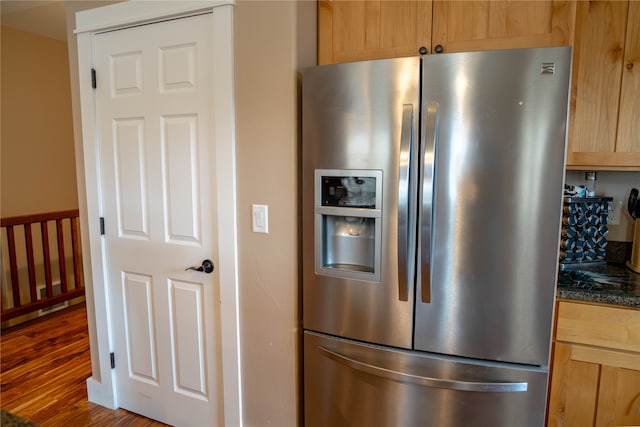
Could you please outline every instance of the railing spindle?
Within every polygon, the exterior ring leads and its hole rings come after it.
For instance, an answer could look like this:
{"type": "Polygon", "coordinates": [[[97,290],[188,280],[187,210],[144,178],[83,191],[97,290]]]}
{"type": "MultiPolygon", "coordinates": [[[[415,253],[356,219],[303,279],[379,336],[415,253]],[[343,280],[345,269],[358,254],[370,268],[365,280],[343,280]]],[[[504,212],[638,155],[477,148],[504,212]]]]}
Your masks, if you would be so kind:
{"type": "Polygon", "coordinates": [[[39,224],[41,224],[42,243],[43,251],[43,263],[44,265],[45,277],[46,295],[48,298],[53,296],[53,288],[52,275],[50,253],[48,229],[48,221],[44,221],[39,224]]]}
{"type": "Polygon", "coordinates": [[[68,289],[66,273],[66,263],[64,245],[63,222],[62,218],[56,220],[57,230],[57,237],[59,261],[59,267],[61,287],[61,293],[67,293],[68,289]]]}
{"type": "Polygon", "coordinates": [[[7,229],[8,247],[10,263],[11,282],[13,298],[13,307],[20,307],[21,305],[20,297],[19,278],[17,265],[17,261],[15,243],[15,238],[13,226],[8,226],[7,229]]]}
{"type": "Polygon", "coordinates": [[[26,245],[27,263],[29,282],[30,298],[30,302],[34,302],[38,300],[35,267],[34,254],[31,223],[25,223],[24,226],[25,241],[26,245]]]}
{"type": "Polygon", "coordinates": [[[78,224],[78,218],[74,216],[71,220],[71,227],[72,233],[71,233],[73,253],[73,262],[74,272],[75,288],[78,289],[83,287],[82,280],[81,262],[80,255],[78,224]]]}

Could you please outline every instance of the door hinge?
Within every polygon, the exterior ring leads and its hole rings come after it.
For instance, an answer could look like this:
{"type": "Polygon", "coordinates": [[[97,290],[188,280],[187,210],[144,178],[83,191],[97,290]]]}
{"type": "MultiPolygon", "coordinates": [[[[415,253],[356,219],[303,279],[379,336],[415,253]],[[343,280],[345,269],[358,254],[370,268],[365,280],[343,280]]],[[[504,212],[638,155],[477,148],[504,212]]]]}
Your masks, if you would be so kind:
{"type": "Polygon", "coordinates": [[[110,363],[111,369],[115,369],[115,357],[114,352],[111,352],[110,355],[110,363]]]}
{"type": "Polygon", "coordinates": [[[105,235],[105,226],[104,217],[101,217],[99,218],[100,222],[100,233],[101,235],[105,235]]]}
{"type": "Polygon", "coordinates": [[[91,70],[91,84],[93,89],[95,89],[97,88],[97,84],[96,71],[93,67],[91,70]]]}

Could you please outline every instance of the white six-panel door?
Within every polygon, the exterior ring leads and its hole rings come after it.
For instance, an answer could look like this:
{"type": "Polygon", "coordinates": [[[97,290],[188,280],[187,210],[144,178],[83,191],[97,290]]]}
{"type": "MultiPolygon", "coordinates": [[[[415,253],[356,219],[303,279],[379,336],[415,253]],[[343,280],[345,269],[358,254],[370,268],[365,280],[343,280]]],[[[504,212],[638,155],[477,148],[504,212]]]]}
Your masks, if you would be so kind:
{"type": "Polygon", "coordinates": [[[218,250],[214,126],[212,71],[212,31],[209,14],[205,14],[95,35],[94,56],[97,78],[96,101],[103,211],[105,219],[105,263],[110,302],[118,402],[121,407],[173,425],[219,425],[223,423],[222,380],[220,353],[220,299],[217,269],[209,274],[185,268],[199,265],[206,259],[218,260],[218,250]]]}

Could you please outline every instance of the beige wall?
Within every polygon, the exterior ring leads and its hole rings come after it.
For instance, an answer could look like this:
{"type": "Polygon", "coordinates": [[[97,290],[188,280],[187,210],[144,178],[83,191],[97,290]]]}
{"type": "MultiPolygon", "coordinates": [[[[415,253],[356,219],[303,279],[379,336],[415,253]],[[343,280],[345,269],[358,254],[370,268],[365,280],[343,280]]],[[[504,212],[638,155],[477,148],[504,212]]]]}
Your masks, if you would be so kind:
{"type": "Polygon", "coordinates": [[[1,118],[0,213],[4,217],[78,208],[72,120],[70,82],[66,43],[3,26],[1,32],[1,54],[2,58],[1,91],[2,114],[1,118]]]}
{"type": "Polygon", "coordinates": [[[297,70],[299,66],[312,65],[315,60],[315,3],[286,1],[239,1],[235,9],[235,87],[238,194],[240,309],[243,403],[245,426],[294,426],[299,416],[301,317],[299,306],[299,231],[298,204],[299,156],[297,70]],[[265,204],[269,206],[269,234],[256,234],[251,232],[251,204],[265,204]]]}

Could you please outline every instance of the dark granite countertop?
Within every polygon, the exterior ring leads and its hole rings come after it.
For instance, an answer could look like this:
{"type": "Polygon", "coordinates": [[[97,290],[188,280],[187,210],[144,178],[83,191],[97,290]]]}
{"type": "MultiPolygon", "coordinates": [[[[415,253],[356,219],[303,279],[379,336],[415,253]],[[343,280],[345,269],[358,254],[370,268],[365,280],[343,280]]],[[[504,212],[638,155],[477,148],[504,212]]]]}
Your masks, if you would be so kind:
{"type": "Polygon", "coordinates": [[[562,298],[624,306],[640,307],[640,274],[636,273],[621,263],[607,263],[607,266],[575,268],[567,270],[560,270],[558,279],[557,297],[562,298]]]}

